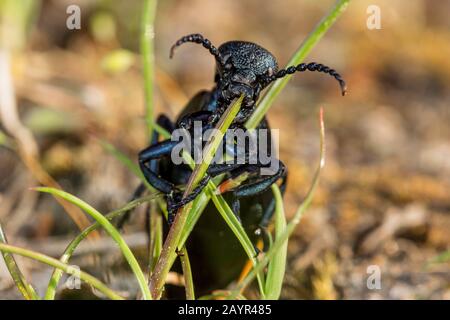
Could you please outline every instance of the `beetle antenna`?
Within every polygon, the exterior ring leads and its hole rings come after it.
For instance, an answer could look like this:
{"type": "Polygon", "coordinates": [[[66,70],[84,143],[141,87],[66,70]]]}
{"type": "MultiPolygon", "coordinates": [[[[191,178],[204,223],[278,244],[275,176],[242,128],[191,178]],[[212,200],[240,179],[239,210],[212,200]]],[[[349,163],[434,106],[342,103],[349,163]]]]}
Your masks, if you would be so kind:
{"type": "Polygon", "coordinates": [[[176,48],[184,43],[189,42],[197,43],[198,44],[202,44],[203,47],[209,50],[209,51],[216,59],[219,63],[223,65],[223,60],[220,54],[218,49],[207,39],[205,38],[200,34],[191,34],[181,38],[171,47],[170,52],[170,58],[172,58],[174,54],[174,52],[176,48]]]}
{"type": "Polygon", "coordinates": [[[339,83],[341,90],[342,95],[344,96],[347,90],[345,81],[342,79],[341,75],[334,70],[322,64],[312,62],[307,64],[303,63],[296,66],[291,66],[285,69],[281,69],[276,73],[268,77],[267,80],[266,85],[276,80],[284,77],[284,76],[292,74],[296,72],[313,71],[321,72],[326,73],[334,77],[339,83]]]}

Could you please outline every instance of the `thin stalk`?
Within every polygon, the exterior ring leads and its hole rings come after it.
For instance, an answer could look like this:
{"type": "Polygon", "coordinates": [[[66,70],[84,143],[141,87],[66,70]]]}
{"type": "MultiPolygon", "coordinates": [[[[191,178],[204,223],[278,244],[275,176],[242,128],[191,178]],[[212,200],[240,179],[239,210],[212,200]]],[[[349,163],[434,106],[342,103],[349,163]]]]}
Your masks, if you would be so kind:
{"type": "MultiPolygon", "coordinates": [[[[77,237],[72,240],[66,248],[63,254],[59,260],[63,263],[68,263],[74,252],[79,245],[92,231],[96,230],[102,226],[99,222],[96,222],[81,232],[77,237]]],[[[113,211],[106,215],[105,218],[111,221],[115,218],[120,216],[126,212],[142,204],[150,201],[161,195],[159,194],[153,194],[133,201],[129,203],[121,208],[113,211]]],[[[53,300],[55,297],[57,287],[63,273],[61,269],[55,269],[52,274],[44,298],[46,300],[53,300]]]]}
{"type": "Polygon", "coordinates": [[[140,43],[143,67],[145,100],[146,114],[146,119],[149,141],[150,141],[153,134],[154,102],[154,74],[155,70],[154,65],[155,65],[154,50],[154,23],[156,14],[157,0],[144,0],[144,3],[141,21],[141,30],[140,43]]]}
{"type": "Polygon", "coordinates": [[[318,168],[317,168],[310,188],[304,200],[297,210],[294,216],[288,224],[284,233],[279,236],[274,242],[272,246],[264,256],[262,260],[255,266],[237,287],[229,298],[235,297],[241,293],[243,289],[247,287],[251,283],[258,273],[262,271],[273,258],[292,234],[302,218],[304,213],[309,206],[313,198],[316,189],[318,185],[321,171],[325,163],[325,131],[323,119],[323,110],[321,107],[320,112],[320,158],[318,168]]]}
{"type": "Polygon", "coordinates": [[[195,300],[195,296],[194,285],[192,275],[191,267],[189,258],[188,253],[185,247],[183,247],[181,252],[180,250],[180,259],[184,278],[186,294],[186,300],[195,300]]]}
{"type": "MultiPolygon", "coordinates": [[[[311,33],[307,37],[299,47],[290,60],[287,66],[297,65],[301,63],[329,29],[343,12],[344,12],[348,5],[350,0],[338,0],[328,14],[324,16],[311,33]]],[[[273,103],[292,76],[293,75],[289,75],[277,80],[273,84],[260,101],[255,111],[246,123],[246,128],[253,129],[259,124],[273,103]]]]}
{"type": "MultiPolygon", "coordinates": [[[[7,252],[1,251],[7,268],[16,286],[20,292],[26,300],[38,300],[40,299],[33,287],[26,279],[20,270],[12,254],[7,252]]],[[[7,240],[2,227],[0,223],[0,243],[7,244],[7,240]]]]}
{"type": "Polygon", "coordinates": [[[153,214],[149,211],[150,217],[147,218],[150,219],[149,231],[150,237],[149,250],[149,254],[148,273],[150,278],[152,272],[155,266],[160,254],[162,249],[163,239],[163,225],[162,216],[159,214],[153,214]]]}
{"type": "Polygon", "coordinates": [[[115,300],[123,300],[124,298],[117,294],[117,293],[110,289],[103,283],[94,277],[83,271],[74,270],[72,267],[58,260],[37,252],[18,247],[0,243],[0,250],[4,253],[16,254],[33,259],[37,261],[41,262],[53,267],[58,268],[69,274],[78,276],[84,281],[92,286],[109,298],[115,300]]]}
{"type": "MultiPolygon", "coordinates": [[[[234,234],[241,244],[244,250],[249,258],[252,262],[255,267],[258,263],[256,256],[257,254],[251,241],[248,237],[242,225],[233,212],[226,201],[222,198],[217,197],[215,193],[209,189],[210,195],[215,205],[222,217],[231,229],[234,234]]],[[[259,288],[262,299],[266,298],[265,297],[265,285],[262,271],[257,273],[257,277],[259,288]]]]}
{"type": "MultiPolygon", "coordinates": [[[[286,266],[287,251],[288,245],[288,240],[286,240],[271,260],[268,266],[265,286],[266,299],[275,300],[279,299],[281,292],[286,266]]],[[[286,220],[282,196],[278,186],[274,183],[272,186],[272,190],[276,203],[274,222],[275,228],[275,239],[278,239],[286,229],[286,220]]]]}
{"type": "Polygon", "coordinates": [[[108,152],[112,155],[124,165],[137,177],[142,181],[146,183],[149,186],[144,177],[138,165],[135,164],[128,156],[118,149],[112,144],[106,141],[101,139],[97,139],[97,140],[103,148],[104,150],[108,152]]]}
{"type": "Polygon", "coordinates": [[[121,251],[131,268],[139,284],[144,299],[150,300],[152,299],[144,274],[131,250],[115,227],[109,222],[107,218],[90,205],[78,198],[66,192],[56,189],[44,187],[37,187],[39,188],[34,188],[34,190],[51,194],[62,198],[76,205],[88,214],[98,222],[100,223],[105,230],[118,245],[121,251]]]}

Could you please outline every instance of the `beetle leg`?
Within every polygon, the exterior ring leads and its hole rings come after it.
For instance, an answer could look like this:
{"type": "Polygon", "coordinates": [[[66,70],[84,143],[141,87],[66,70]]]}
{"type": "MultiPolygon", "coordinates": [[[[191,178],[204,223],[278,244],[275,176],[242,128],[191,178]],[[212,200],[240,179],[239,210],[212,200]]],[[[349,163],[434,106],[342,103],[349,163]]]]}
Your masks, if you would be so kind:
{"type": "Polygon", "coordinates": [[[207,122],[211,122],[213,114],[211,111],[208,111],[202,110],[200,111],[194,112],[186,115],[181,118],[177,123],[180,128],[183,128],[189,130],[192,126],[195,121],[207,122]]]}
{"type": "MultiPolygon", "coordinates": [[[[239,207],[240,198],[245,197],[254,196],[265,191],[274,183],[279,179],[281,179],[280,190],[283,196],[286,188],[287,176],[286,168],[283,163],[279,160],[279,168],[276,174],[258,179],[254,182],[249,183],[245,183],[236,188],[232,191],[236,198],[233,201],[233,206],[239,207]]],[[[273,197],[269,204],[265,210],[258,228],[264,245],[264,251],[266,251],[269,245],[269,234],[267,230],[267,226],[274,213],[275,207],[275,200],[273,197]]],[[[259,165],[246,165],[237,169],[232,172],[233,179],[238,179],[246,172],[253,173],[262,166],[259,165]]],[[[226,181],[219,186],[219,191],[222,186],[226,181]]],[[[228,184],[232,184],[232,182],[228,182],[228,184]]]]}
{"type": "MultiPolygon", "coordinates": [[[[158,116],[156,123],[166,130],[171,133],[174,129],[174,123],[165,115],[163,114],[158,116]]],[[[140,183],[134,192],[132,196],[129,201],[130,202],[135,200],[142,196],[142,194],[146,191],[146,187],[144,183],[140,183]]],[[[121,229],[128,219],[130,214],[132,211],[131,209],[123,214],[122,218],[118,221],[118,228],[121,229]]],[[[154,145],[158,142],[159,136],[158,132],[154,129],[151,142],[150,140],[150,145],[154,145]]],[[[150,167],[152,171],[157,172],[158,168],[157,167],[157,159],[155,159],[150,161],[150,167]]]]}
{"type": "Polygon", "coordinates": [[[262,249],[263,252],[267,252],[270,247],[271,243],[272,245],[270,234],[267,227],[259,226],[257,230],[256,229],[256,233],[262,241],[263,246],[262,249]]]}
{"type": "Polygon", "coordinates": [[[178,193],[173,195],[171,200],[174,201],[170,207],[175,210],[181,207],[194,200],[196,196],[200,194],[203,189],[207,184],[211,178],[223,173],[229,172],[238,167],[243,165],[239,164],[215,164],[208,167],[207,175],[201,180],[192,192],[192,193],[185,197],[181,199],[178,195],[178,193]],[[179,199],[174,199],[178,196],[179,199]]]}
{"type": "MultiPolygon", "coordinates": [[[[167,195],[168,221],[170,225],[172,223],[177,210],[193,200],[200,194],[211,178],[216,176],[220,174],[229,172],[243,166],[242,164],[214,164],[208,167],[207,175],[203,178],[189,195],[183,198],[181,192],[172,192],[167,195]]],[[[234,207],[234,211],[236,215],[239,219],[239,205],[238,200],[234,207]]]]}
{"type": "Polygon", "coordinates": [[[233,213],[240,223],[242,223],[240,213],[240,202],[239,200],[233,192],[231,192],[233,191],[229,192],[229,196],[226,201],[230,203],[230,206],[233,213]]]}
{"type": "Polygon", "coordinates": [[[170,193],[167,197],[168,221],[170,226],[172,223],[177,210],[195,199],[201,192],[209,181],[211,177],[207,174],[198,184],[191,193],[187,196],[183,198],[181,193],[175,192],[170,193]]]}
{"type": "MultiPolygon", "coordinates": [[[[235,191],[238,198],[252,196],[256,195],[265,191],[273,184],[279,179],[285,177],[286,173],[285,165],[279,160],[279,167],[277,172],[273,175],[272,175],[257,179],[255,182],[244,184],[236,188],[235,191]]],[[[248,166],[253,170],[255,166],[258,167],[262,167],[258,165],[252,165],[248,166]]]]}
{"type": "Polygon", "coordinates": [[[170,182],[159,176],[156,171],[156,160],[157,160],[164,156],[170,155],[173,149],[178,143],[177,141],[165,140],[150,146],[139,153],[139,164],[145,178],[154,188],[165,194],[171,193],[176,187],[170,182]]]}

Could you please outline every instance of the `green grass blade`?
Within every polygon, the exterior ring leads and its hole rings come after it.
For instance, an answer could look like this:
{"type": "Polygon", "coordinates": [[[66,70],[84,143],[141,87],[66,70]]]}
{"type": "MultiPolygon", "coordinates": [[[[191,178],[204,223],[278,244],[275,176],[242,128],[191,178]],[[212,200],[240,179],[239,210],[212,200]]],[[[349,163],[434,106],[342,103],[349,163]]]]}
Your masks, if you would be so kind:
{"type": "Polygon", "coordinates": [[[52,188],[42,187],[34,188],[34,190],[51,194],[62,198],[74,204],[87,213],[98,222],[118,245],[125,258],[129,264],[139,284],[142,294],[145,299],[151,299],[151,295],[148,286],[147,286],[145,277],[135,257],[122,237],[115,227],[109,222],[107,218],[90,205],[78,198],[64,191],[52,188]]]}
{"type": "MultiPolygon", "coordinates": [[[[237,218],[231,209],[228,204],[222,197],[218,197],[209,188],[210,195],[219,212],[234,234],[241,244],[248,257],[252,262],[255,267],[258,263],[256,256],[257,254],[253,245],[253,244],[246,233],[242,225],[237,218]]],[[[256,275],[258,282],[261,297],[264,298],[265,296],[265,289],[264,279],[261,271],[256,275]]]]}
{"type": "MultiPolygon", "coordinates": [[[[26,300],[38,300],[40,299],[31,284],[29,284],[24,276],[20,270],[12,254],[11,253],[2,251],[2,255],[4,259],[7,268],[16,286],[20,292],[26,300]]],[[[2,227],[0,223],[0,243],[7,244],[7,240],[2,227]]]]}
{"type": "Polygon", "coordinates": [[[112,144],[106,141],[99,139],[98,140],[99,142],[103,148],[117,159],[137,177],[141,180],[141,181],[146,182],[142,173],[138,165],[134,162],[126,155],[118,149],[112,144]]]}
{"type": "MultiPolygon", "coordinates": [[[[158,191],[146,181],[138,165],[134,162],[125,154],[109,142],[99,139],[99,142],[106,151],[110,153],[135,175],[135,176],[139,178],[152,193],[156,193],[160,191],[158,191]]],[[[167,212],[165,207],[165,203],[163,199],[157,196],[156,200],[164,215],[167,217],[167,212]]],[[[165,138],[168,134],[170,138],[170,135],[163,128],[159,128],[163,131],[165,138]]]]}
{"type": "Polygon", "coordinates": [[[2,146],[10,149],[14,149],[14,144],[8,136],[1,130],[0,131],[0,146],[2,146]]]}
{"type": "Polygon", "coordinates": [[[243,289],[247,287],[256,276],[258,272],[262,271],[274,257],[288,239],[293,232],[311,203],[316,189],[318,185],[321,171],[325,163],[325,131],[323,119],[323,109],[320,109],[320,115],[319,119],[320,125],[320,157],[318,168],[317,168],[310,188],[304,200],[300,205],[291,221],[289,222],[285,231],[276,239],[271,247],[260,262],[255,266],[233,292],[233,294],[230,298],[236,297],[243,289]]]}
{"type": "MultiPolygon", "coordinates": [[[[291,58],[287,66],[297,65],[301,63],[324,35],[348,6],[350,0],[338,0],[328,14],[324,16],[322,20],[318,23],[314,29],[303,42],[291,58]]],[[[274,83],[259,102],[255,111],[245,125],[249,129],[254,129],[261,121],[273,103],[292,76],[293,75],[288,75],[274,82],[274,83]]]]}
{"type": "Polygon", "coordinates": [[[187,185],[187,189],[185,195],[189,194],[205,175],[207,170],[215,155],[217,150],[220,145],[227,130],[240,110],[240,107],[244,97],[243,95],[231,105],[222,116],[218,123],[216,127],[218,130],[205,147],[203,151],[203,158],[201,163],[196,166],[193,172],[187,185]]]}
{"type": "MultiPolygon", "coordinates": [[[[76,249],[79,245],[92,231],[96,230],[101,227],[101,223],[96,222],[84,230],[76,237],[71,241],[67,247],[59,260],[63,263],[67,263],[72,256],[76,249]]],[[[144,203],[146,203],[162,195],[160,194],[153,194],[133,201],[127,204],[121,208],[108,213],[105,217],[109,220],[113,219],[120,216],[126,212],[144,203]]],[[[56,290],[63,273],[61,269],[56,268],[53,272],[47,287],[46,293],[44,297],[45,300],[51,300],[55,299],[56,290]]]]}
{"type": "MultiPolygon", "coordinates": [[[[244,250],[250,259],[256,264],[256,252],[252,243],[245,231],[222,196],[215,194],[216,184],[210,180],[206,188],[207,192],[202,192],[193,203],[182,232],[178,246],[179,251],[183,250],[184,244],[198,219],[209,201],[211,197],[219,212],[225,220],[240,242],[244,250]]],[[[207,160],[195,167],[194,171],[188,184],[195,185],[193,181],[194,177],[197,177],[197,181],[203,177],[208,167],[209,163],[216,151],[218,145],[223,137],[214,137],[214,143],[205,148],[204,152],[207,156],[207,160]]],[[[257,275],[261,295],[264,296],[264,280],[261,272],[257,275]]],[[[183,153],[184,160],[194,168],[194,161],[188,153],[183,153]]],[[[236,109],[224,118],[228,121],[232,121],[239,110],[236,109]]],[[[168,258],[168,266],[172,266],[177,254],[173,254],[168,258]]],[[[160,128],[162,135],[166,137],[171,135],[160,128]]],[[[230,126],[226,122],[224,126],[230,126]]],[[[225,131],[220,134],[224,135],[225,131]]]]}
{"type": "Polygon", "coordinates": [[[150,141],[153,134],[154,112],[154,75],[155,71],[154,54],[154,23],[156,14],[157,2],[156,0],[144,0],[144,3],[141,20],[141,30],[140,43],[143,67],[145,103],[146,109],[146,119],[149,141],[150,141]]]}
{"type": "Polygon", "coordinates": [[[148,273],[150,277],[153,270],[160,255],[162,249],[163,241],[163,217],[159,214],[155,214],[149,213],[150,215],[149,220],[150,218],[149,231],[150,237],[149,250],[148,273]]]}
{"type": "Polygon", "coordinates": [[[180,252],[180,257],[182,268],[185,283],[186,293],[186,300],[195,300],[195,293],[190,262],[189,258],[188,253],[185,247],[184,246],[180,252]]]}
{"type": "MultiPolygon", "coordinates": [[[[41,262],[53,267],[58,268],[69,274],[74,275],[74,271],[72,267],[58,260],[42,254],[29,250],[18,247],[0,243],[0,250],[4,253],[16,254],[33,259],[37,261],[41,262]]],[[[81,271],[76,273],[81,279],[89,284],[111,299],[118,300],[123,300],[123,297],[122,297],[109,288],[99,280],[83,271],[81,271]]]]}
{"type": "MultiPolygon", "coordinates": [[[[268,267],[265,290],[266,295],[266,299],[274,300],[279,299],[281,292],[286,266],[288,240],[286,240],[270,261],[268,267]]],[[[275,216],[275,241],[280,238],[282,234],[286,231],[286,220],[282,196],[278,186],[274,184],[272,186],[272,190],[276,201],[275,216]]]]}

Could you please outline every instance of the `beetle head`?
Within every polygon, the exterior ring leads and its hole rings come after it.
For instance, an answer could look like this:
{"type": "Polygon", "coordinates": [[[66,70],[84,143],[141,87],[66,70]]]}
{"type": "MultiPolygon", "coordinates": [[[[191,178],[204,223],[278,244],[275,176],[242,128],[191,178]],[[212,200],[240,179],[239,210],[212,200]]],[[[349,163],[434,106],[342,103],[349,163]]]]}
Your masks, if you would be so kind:
{"type": "Polygon", "coordinates": [[[250,42],[238,41],[232,41],[222,44],[218,49],[221,59],[217,60],[216,79],[221,90],[222,96],[226,101],[230,101],[235,98],[243,94],[245,96],[243,104],[244,107],[253,107],[266,83],[265,79],[277,72],[278,68],[276,59],[270,52],[256,44],[250,42]]]}
{"type": "Polygon", "coordinates": [[[191,34],[181,38],[172,46],[170,55],[172,58],[175,48],[187,42],[192,42],[200,44],[207,49],[215,57],[217,65],[215,78],[217,86],[221,93],[221,98],[227,103],[243,94],[245,97],[242,106],[247,109],[252,109],[259,96],[262,89],[268,85],[267,79],[271,77],[277,72],[278,68],[276,59],[270,52],[256,44],[250,42],[238,41],[232,41],[224,43],[217,49],[210,41],[199,34],[191,34]]]}

